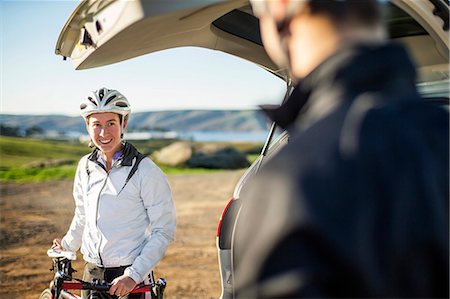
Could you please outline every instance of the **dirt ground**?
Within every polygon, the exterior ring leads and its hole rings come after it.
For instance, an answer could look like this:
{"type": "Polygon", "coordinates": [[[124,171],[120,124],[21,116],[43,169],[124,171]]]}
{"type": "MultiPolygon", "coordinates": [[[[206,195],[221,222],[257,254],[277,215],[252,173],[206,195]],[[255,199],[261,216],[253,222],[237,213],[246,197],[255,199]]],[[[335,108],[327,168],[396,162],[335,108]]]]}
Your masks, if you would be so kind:
{"type": "MultiPolygon", "coordinates": [[[[49,247],[53,238],[63,236],[71,222],[74,206],[71,195],[72,181],[58,181],[58,182],[23,184],[0,184],[0,246],[1,251],[0,264],[0,298],[38,298],[41,291],[47,287],[53,275],[50,271],[51,261],[46,255],[46,251],[49,247]]],[[[215,242],[217,224],[222,211],[232,194],[233,190],[243,171],[227,171],[207,174],[169,175],[177,211],[177,230],[176,239],[167,252],[165,257],[155,269],[156,274],[167,279],[166,298],[218,298],[220,294],[220,279],[215,242]]],[[[81,278],[83,263],[81,255],[78,255],[78,259],[72,266],[80,271],[73,276],[81,278]]]]}

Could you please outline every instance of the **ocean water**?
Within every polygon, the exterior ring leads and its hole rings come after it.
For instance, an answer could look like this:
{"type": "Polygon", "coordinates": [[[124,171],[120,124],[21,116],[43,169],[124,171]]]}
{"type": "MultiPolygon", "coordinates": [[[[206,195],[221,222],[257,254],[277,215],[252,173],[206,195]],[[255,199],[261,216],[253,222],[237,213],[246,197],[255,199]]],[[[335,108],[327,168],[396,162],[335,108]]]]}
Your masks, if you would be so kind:
{"type": "MultiPolygon", "coordinates": [[[[166,132],[158,131],[147,131],[145,132],[125,132],[125,139],[132,141],[133,140],[165,139],[175,139],[196,141],[203,142],[218,142],[222,141],[229,142],[259,142],[264,143],[270,131],[246,132],[235,132],[213,131],[205,131],[183,132],[170,131],[166,132]]],[[[85,137],[89,139],[88,135],[85,137]]],[[[278,135],[279,133],[275,134],[278,135]]]]}
{"type": "Polygon", "coordinates": [[[269,132],[260,131],[256,132],[234,132],[212,131],[200,131],[196,132],[179,132],[179,138],[183,140],[188,140],[204,142],[210,142],[225,141],[232,142],[230,141],[249,142],[264,142],[268,136],[269,132]]]}

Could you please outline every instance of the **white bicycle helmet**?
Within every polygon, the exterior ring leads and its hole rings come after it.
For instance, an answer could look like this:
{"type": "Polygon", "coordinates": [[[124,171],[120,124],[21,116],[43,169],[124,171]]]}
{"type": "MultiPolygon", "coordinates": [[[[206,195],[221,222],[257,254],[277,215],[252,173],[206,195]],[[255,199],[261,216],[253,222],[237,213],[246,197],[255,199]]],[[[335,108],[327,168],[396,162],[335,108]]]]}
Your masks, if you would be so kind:
{"type": "Polygon", "coordinates": [[[124,96],[118,91],[105,88],[100,88],[99,90],[91,92],[80,104],[80,112],[82,116],[85,120],[92,114],[96,113],[109,112],[115,113],[121,115],[125,119],[131,112],[130,104],[129,103],[125,96],[124,96]]]}

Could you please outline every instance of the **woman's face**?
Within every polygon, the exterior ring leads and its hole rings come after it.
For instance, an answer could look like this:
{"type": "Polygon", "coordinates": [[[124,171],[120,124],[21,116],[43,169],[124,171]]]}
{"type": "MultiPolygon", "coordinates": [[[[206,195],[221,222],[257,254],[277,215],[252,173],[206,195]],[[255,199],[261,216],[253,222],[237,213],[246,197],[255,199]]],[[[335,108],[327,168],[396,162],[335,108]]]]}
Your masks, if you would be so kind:
{"type": "MultiPolygon", "coordinates": [[[[120,123],[120,119],[118,114],[114,113],[96,113],[91,115],[90,115],[87,121],[87,130],[94,145],[99,149],[106,155],[112,157],[116,151],[118,151],[121,147],[121,139],[122,127],[120,123]]],[[[126,123],[125,121],[124,126],[125,128],[126,123]]]]}

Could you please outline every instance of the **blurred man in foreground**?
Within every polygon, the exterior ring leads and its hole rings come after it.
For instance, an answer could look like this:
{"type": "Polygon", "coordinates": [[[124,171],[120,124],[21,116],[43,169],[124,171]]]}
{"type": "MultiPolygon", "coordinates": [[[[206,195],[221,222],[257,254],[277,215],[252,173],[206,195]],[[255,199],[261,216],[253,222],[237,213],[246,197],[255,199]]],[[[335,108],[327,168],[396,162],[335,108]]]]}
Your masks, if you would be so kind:
{"type": "Polygon", "coordinates": [[[415,87],[415,68],[404,48],[386,41],[378,4],[375,0],[350,0],[270,1],[256,0],[252,3],[255,14],[259,16],[262,38],[267,52],[280,67],[286,67],[299,82],[290,98],[280,108],[264,110],[278,125],[288,130],[291,136],[289,144],[266,164],[255,179],[241,193],[244,202],[235,231],[234,254],[236,295],[240,298],[361,297],[449,297],[448,259],[449,239],[449,129],[448,112],[421,99],[415,87]]]}

